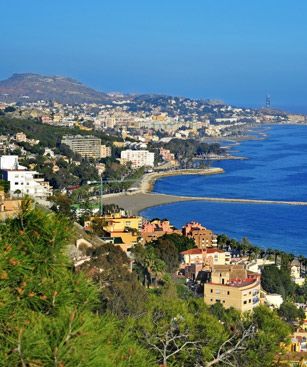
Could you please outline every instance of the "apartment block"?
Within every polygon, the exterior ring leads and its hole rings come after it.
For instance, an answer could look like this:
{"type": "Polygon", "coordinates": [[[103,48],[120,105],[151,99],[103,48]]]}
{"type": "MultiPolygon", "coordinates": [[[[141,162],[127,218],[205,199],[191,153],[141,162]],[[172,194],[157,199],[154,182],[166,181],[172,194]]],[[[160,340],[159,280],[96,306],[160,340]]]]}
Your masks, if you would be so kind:
{"type": "Polygon", "coordinates": [[[154,165],[154,153],[147,150],[133,150],[127,149],[129,150],[123,150],[121,153],[121,164],[125,164],[129,162],[132,164],[132,168],[140,168],[145,166],[148,167],[153,167],[154,165]]]}
{"type": "Polygon", "coordinates": [[[100,150],[100,158],[106,158],[111,156],[111,147],[105,145],[101,145],[100,150]]]}
{"type": "Polygon", "coordinates": [[[163,220],[155,219],[149,222],[144,222],[142,226],[142,239],[145,244],[149,242],[157,240],[158,238],[163,236],[167,234],[176,234],[181,235],[181,231],[177,230],[174,226],[172,226],[168,220],[163,220]]]}
{"type": "Polygon", "coordinates": [[[98,138],[93,136],[87,135],[88,136],[78,135],[73,136],[65,135],[67,136],[63,136],[61,143],[67,145],[74,153],[78,153],[79,154],[83,157],[98,159],[101,157],[101,139],[98,138]]]}
{"type": "Polygon", "coordinates": [[[221,303],[226,308],[234,307],[241,312],[251,311],[255,307],[259,305],[260,299],[260,275],[256,273],[248,272],[243,265],[218,265],[213,268],[211,275],[211,281],[204,284],[204,302],[209,305],[212,305],[216,303],[221,303]]]}
{"type": "Polygon", "coordinates": [[[190,222],[185,225],[182,229],[182,231],[183,235],[194,240],[197,247],[201,249],[203,249],[209,247],[216,247],[217,245],[217,236],[210,230],[206,228],[199,223],[195,222],[190,222]]]}

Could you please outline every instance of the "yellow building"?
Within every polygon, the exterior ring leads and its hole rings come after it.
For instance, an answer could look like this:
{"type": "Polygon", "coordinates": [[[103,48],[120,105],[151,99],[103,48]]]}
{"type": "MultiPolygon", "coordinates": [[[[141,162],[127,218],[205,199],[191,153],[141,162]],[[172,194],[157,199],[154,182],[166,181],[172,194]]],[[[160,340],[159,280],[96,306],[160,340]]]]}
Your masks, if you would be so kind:
{"type": "Polygon", "coordinates": [[[168,115],[166,114],[168,113],[160,113],[162,114],[154,115],[151,116],[152,120],[157,121],[166,121],[168,115]]]}
{"type": "Polygon", "coordinates": [[[211,282],[204,285],[204,300],[206,304],[211,305],[217,303],[221,303],[226,308],[234,307],[241,312],[251,311],[250,310],[259,305],[260,297],[260,274],[248,272],[242,265],[218,265],[213,268],[211,276],[211,282]]]}
{"type": "Polygon", "coordinates": [[[114,141],[112,144],[116,147],[122,148],[125,147],[125,143],[124,142],[114,141]]]}
{"type": "Polygon", "coordinates": [[[303,123],[305,121],[305,117],[304,115],[296,114],[288,114],[288,121],[293,122],[298,122],[303,123]]]}
{"type": "Polygon", "coordinates": [[[139,216],[125,216],[120,213],[113,213],[115,214],[110,214],[102,216],[102,219],[107,223],[104,229],[108,231],[122,231],[126,228],[129,228],[134,229],[138,231],[141,231],[142,227],[142,218],[139,216]]]}
{"type": "MultiPolygon", "coordinates": [[[[126,252],[138,242],[142,228],[142,218],[138,216],[125,216],[120,213],[113,213],[115,214],[110,214],[100,217],[103,231],[106,233],[107,237],[118,239],[114,241],[117,244],[126,252]]],[[[91,217],[90,221],[85,223],[85,228],[91,228],[91,222],[95,219],[91,217]]]]}
{"type": "Polygon", "coordinates": [[[83,131],[92,131],[93,129],[94,128],[87,127],[81,124],[79,123],[81,122],[76,122],[75,124],[75,128],[76,127],[83,131]]]}
{"type": "Polygon", "coordinates": [[[14,199],[6,198],[5,195],[3,188],[0,187],[0,221],[3,221],[7,219],[16,216],[20,208],[21,204],[21,200],[19,199],[14,199]]]}

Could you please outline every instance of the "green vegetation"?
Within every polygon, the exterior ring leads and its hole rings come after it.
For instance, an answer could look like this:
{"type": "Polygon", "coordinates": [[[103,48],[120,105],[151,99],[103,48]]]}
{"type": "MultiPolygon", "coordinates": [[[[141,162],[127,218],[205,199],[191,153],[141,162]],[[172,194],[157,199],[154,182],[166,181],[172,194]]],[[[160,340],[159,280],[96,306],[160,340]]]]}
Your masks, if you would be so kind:
{"type": "MultiPolygon", "coordinates": [[[[19,132],[23,132],[31,139],[40,140],[40,146],[45,147],[54,148],[58,146],[60,142],[63,135],[89,135],[88,131],[81,130],[78,128],[71,128],[54,126],[43,124],[39,121],[34,119],[28,119],[10,118],[6,116],[0,116],[0,135],[14,135],[19,132]]],[[[115,137],[113,137],[98,131],[92,131],[90,134],[101,138],[103,143],[109,143],[115,140],[115,137]]]]}
{"type": "MultiPolygon", "coordinates": [[[[98,170],[96,168],[96,160],[89,158],[83,158],[79,155],[71,151],[69,147],[64,144],[60,144],[63,135],[88,135],[89,131],[84,131],[77,128],[72,128],[53,126],[43,124],[37,120],[31,119],[24,119],[10,118],[6,116],[0,118],[0,134],[13,136],[18,132],[24,132],[28,138],[39,140],[39,144],[35,145],[31,145],[26,142],[19,142],[16,150],[10,153],[21,156],[21,147],[29,154],[21,159],[21,163],[27,167],[32,167],[42,174],[55,190],[61,190],[70,186],[84,185],[89,181],[99,180],[98,170]],[[43,156],[46,147],[52,148],[54,152],[59,155],[54,158],[47,156],[43,156]]],[[[120,148],[112,147],[112,157],[101,159],[100,162],[105,164],[105,171],[104,176],[111,180],[120,180],[124,177],[126,182],[118,182],[106,183],[104,190],[106,192],[122,191],[128,189],[133,183],[141,178],[144,172],[144,169],[132,170],[128,164],[124,166],[118,163],[117,158],[120,157],[120,148]]],[[[95,130],[89,133],[101,138],[102,144],[110,145],[115,140],[122,140],[118,137],[109,135],[95,130]]]]}
{"type": "Polygon", "coordinates": [[[167,234],[154,241],[147,244],[145,248],[138,246],[133,249],[133,253],[135,257],[136,265],[136,269],[138,269],[139,276],[142,274],[141,278],[144,285],[146,278],[151,283],[152,278],[156,281],[159,273],[163,270],[169,273],[173,273],[177,271],[179,266],[179,252],[196,247],[194,240],[175,234],[167,234]]]}
{"type": "Polygon", "coordinates": [[[147,294],[144,287],[138,281],[135,273],[129,272],[129,261],[125,253],[119,248],[109,244],[97,249],[90,250],[91,260],[82,265],[80,270],[92,278],[98,287],[100,300],[100,312],[110,311],[117,316],[121,318],[131,316],[137,317],[145,312],[145,305],[147,301],[147,294]]]}
{"type": "Polygon", "coordinates": [[[76,273],[65,253],[73,235],[70,223],[62,217],[32,207],[30,201],[24,201],[22,210],[16,218],[8,220],[0,226],[0,366],[7,367],[47,366],[68,367],[124,366],[153,367],[160,363],[166,366],[201,366],[205,367],[231,365],[250,367],[270,367],[281,342],[285,340],[290,331],[288,327],[275,312],[265,307],[258,307],[253,314],[240,315],[233,309],[225,310],[220,306],[207,307],[201,300],[182,293],[167,275],[153,245],[149,254],[140,253],[139,258],[152,274],[159,273],[163,281],[161,286],[146,290],[137,279],[137,274],[129,271],[130,261],[121,250],[111,245],[90,249],[91,260],[83,264],[76,273]]]}
{"type": "Polygon", "coordinates": [[[4,192],[7,193],[9,192],[10,188],[10,182],[2,179],[0,179],[0,187],[3,188],[4,192]]]}
{"type": "Polygon", "coordinates": [[[113,316],[108,314],[98,315],[99,303],[97,288],[81,273],[76,274],[71,271],[70,264],[63,252],[71,235],[71,227],[67,221],[52,214],[45,214],[40,209],[31,210],[29,203],[25,203],[23,212],[15,219],[10,220],[0,227],[0,367],[29,366],[87,366],[91,367],[102,366],[153,366],[151,355],[133,340],[131,333],[126,326],[113,316]]]}
{"type": "Polygon", "coordinates": [[[288,297],[293,297],[295,290],[295,285],[292,281],[288,270],[283,268],[279,269],[274,265],[268,265],[270,266],[265,266],[262,272],[261,282],[262,286],[267,292],[272,293],[276,293],[281,294],[284,299],[288,297]]]}
{"type": "Polygon", "coordinates": [[[289,302],[283,302],[278,311],[278,313],[283,319],[289,323],[301,323],[304,321],[305,317],[305,313],[303,309],[296,306],[293,303],[289,302]]]}
{"type": "Polygon", "coordinates": [[[295,284],[290,275],[290,271],[289,267],[281,267],[280,269],[275,265],[269,265],[264,267],[261,278],[261,283],[264,290],[270,293],[276,293],[281,294],[284,299],[300,303],[307,303],[307,286],[306,281],[303,286],[299,286],[295,284]]]}
{"type": "Polygon", "coordinates": [[[189,160],[197,156],[205,156],[209,154],[225,154],[225,149],[221,148],[220,144],[214,143],[216,144],[210,144],[196,141],[193,139],[188,140],[176,139],[172,139],[171,141],[163,145],[164,148],[168,149],[175,154],[176,159],[180,160],[185,159],[189,160]]]}

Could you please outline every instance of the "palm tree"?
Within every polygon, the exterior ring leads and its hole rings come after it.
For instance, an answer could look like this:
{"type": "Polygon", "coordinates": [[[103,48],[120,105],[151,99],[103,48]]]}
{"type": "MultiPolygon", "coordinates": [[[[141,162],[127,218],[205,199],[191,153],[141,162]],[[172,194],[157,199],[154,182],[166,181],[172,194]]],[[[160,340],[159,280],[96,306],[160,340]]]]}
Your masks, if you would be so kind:
{"type": "Polygon", "coordinates": [[[274,253],[273,253],[275,258],[274,261],[275,261],[275,265],[277,265],[278,256],[282,256],[281,255],[282,252],[276,249],[274,249],[274,253]]]}
{"type": "Polygon", "coordinates": [[[266,249],[265,254],[266,252],[266,257],[269,257],[270,258],[273,254],[274,256],[275,250],[271,248],[267,248],[269,249],[266,249]]]}
{"type": "Polygon", "coordinates": [[[300,269],[300,277],[302,277],[302,264],[303,264],[305,259],[304,256],[300,255],[298,258],[300,269]]]}

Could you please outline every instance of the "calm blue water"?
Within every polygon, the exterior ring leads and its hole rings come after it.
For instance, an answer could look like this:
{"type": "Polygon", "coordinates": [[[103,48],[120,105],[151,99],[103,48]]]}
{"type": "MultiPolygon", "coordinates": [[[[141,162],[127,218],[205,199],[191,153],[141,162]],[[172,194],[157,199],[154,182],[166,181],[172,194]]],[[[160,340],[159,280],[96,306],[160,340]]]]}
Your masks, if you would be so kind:
{"type": "MultiPolygon", "coordinates": [[[[176,176],[164,178],[158,181],[154,187],[156,192],[182,195],[239,198],[303,201],[307,201],[307,126],[284,126],[273,126],[267,130],[268,138],[260,141],[246,141],[233,149],[234,154],[246,156],[249,160],[216,162],[215,166],[223,167],[225,171],[224,175],[208,176],[176,176]]],[[[189,202],[185,202],[150,208],[141,213],[146,217],[167,217],[178,227],[191,220],[196,220],[218,233],[225,233],[239,240],[244,236],[248,237],[252,242],[260,246],[278,248],[298,254],[303,254],[307,256],[307,207],[277,205],[189,202]]]]}

